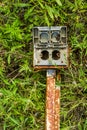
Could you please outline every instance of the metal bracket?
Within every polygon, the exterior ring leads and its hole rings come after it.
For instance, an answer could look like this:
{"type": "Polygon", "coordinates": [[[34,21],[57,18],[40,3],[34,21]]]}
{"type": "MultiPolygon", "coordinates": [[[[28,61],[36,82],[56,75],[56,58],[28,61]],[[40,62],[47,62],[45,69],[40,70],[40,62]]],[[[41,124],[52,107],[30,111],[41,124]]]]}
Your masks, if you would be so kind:
{"type": "Polygon", "coordinates": [[[47,77],[54,76],[55,78],[56,74],[56,70],[54,69],[47,69],[47,77]]]}

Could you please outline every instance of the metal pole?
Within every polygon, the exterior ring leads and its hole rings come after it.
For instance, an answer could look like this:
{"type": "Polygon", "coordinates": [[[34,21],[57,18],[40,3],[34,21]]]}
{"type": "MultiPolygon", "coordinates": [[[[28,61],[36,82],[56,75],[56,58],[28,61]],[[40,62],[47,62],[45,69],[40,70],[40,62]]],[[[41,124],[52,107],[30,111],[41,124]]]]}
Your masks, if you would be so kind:
{"type": "MultiPolygon", "coordinates": [[[[50,69],[48,70],[47,71],[47,81],[46,96],[46,126],[45,130],[60,130],[60,118],[59,114],[60,108],[60,88],[59,86],[55,87],[55,80],[56,74],[56,70],[52,70],[50,69]]],[[[58,76],[57,78],[59,79],[58,76]]]]}
{"type": "Polygon", "coordinates": [[[47,70],[47,82],[46,97],[46,130],[55,130],[55,81],[56,71],[54,70],[47,70]]]}
{"type": "MultiPolygon", "coordinates": [[[[60,130],[60,86],[56,86],[55,89],[55,130],[60,130]]],[[[61,79],[61,76],[59,72],[57,75],[57,79],[60,83],[61,79]]]]}

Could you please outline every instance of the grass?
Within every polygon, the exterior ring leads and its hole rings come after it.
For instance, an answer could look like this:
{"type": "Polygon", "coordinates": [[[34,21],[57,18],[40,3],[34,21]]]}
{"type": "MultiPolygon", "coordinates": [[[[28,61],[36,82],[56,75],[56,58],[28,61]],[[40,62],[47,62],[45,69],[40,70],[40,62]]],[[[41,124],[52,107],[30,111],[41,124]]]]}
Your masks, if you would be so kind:
{"type": "MultiPolygon", "coordinates": [[[[87,68],[87,32],[86,30],[87,26],[86,24],[87,20],[86,16],[87,12],[87,5],[86,0],[51,0],[53,1],[45,0],[47,1],[41,0],[36,1],[34,0],[27,1],[29,0],[1,0],[0,3],[0,129],[7,130],[44,130],[45,118],[45,101],[46,79],[46,75],[44,71],[34,71],[32,63],[33,63],[33,58],[32,60],[33,55],[32,34],[32,28],[35,26],[58,26],[63,25],[67,26],[68,30],[68,37],[67,37],[69,45],[71,49],[70,56],[70,65],[69,69],[65,70],[61,70],[62,80],[61,85],[60,83],[61,89],[61,130],[87,130],[87,105],[86,100],[87,102],[87,68]]],[[[57,80],[56,84],[59,84],[57,80]]]]}

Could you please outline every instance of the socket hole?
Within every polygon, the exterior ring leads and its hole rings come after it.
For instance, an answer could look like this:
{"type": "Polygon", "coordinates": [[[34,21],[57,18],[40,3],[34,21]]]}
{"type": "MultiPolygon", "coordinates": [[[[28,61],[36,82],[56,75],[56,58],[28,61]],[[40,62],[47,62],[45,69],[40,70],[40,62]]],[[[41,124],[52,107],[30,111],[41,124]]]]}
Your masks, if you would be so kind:
{"type": "Polygon", "coordinates": [[[52,42],[56,42],[60,41],[60,32],[53,32],[51,36],[52,40],[52,42]]]}
{"type": "Polygon", "coordinates": [[[40,37],[41,43],[47,43],[48,41],[48,34],[44,32],[40,34],[40,37]]]}
{"type": "Polygon", "coordinates": [[[58,60],[60,57],[60,52],[56,50],[52,52],[52,57],[54,60],[58,60]]]}
{"type": "Polygon", "coordinates": [[[49,52],[45,50],[46,51],[42,51],[41,54],[41,59],[43,60],[47,60],[49,57],[49,52]]]}

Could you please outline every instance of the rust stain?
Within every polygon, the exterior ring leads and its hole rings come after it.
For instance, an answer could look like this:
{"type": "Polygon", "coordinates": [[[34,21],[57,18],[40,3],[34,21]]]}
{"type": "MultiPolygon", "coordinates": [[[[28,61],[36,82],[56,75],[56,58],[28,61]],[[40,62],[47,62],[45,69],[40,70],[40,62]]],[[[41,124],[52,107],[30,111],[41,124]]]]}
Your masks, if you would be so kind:
{"type": "MultiPolygon", "coordinates": [[[[46,97],[46,126],[45,130],[60,130],[60,86],[55,87],[55,75],[50,75],[52,76],[48,76],[47,78],[47,82],[46,97]]],[[[57,81],[58,79],[60,83],[61,77],[60,73],[59,72],[57,75],[57,81]]]]}
{"type": "Polygon", "coordinates": [[[55,90],[55,130],[60,130],[60,87],[56,87],[55,90]]]}
{"type": "Polygon", "coordinates": [[[34,69],[36,70],[40,70],[49,69],[47,68],[52,69],[59,69],[63,68],[67,69],[69,67],[67,66],[51,66],[45,65],[47,66],[34,66],[34,69]]]}
{"type": "Polygon", "coordinates": [[[61,81],[61,79],[60,70],[57,75],[57,80],[60,81],[61,81]]]}
{"type": "Polygon", "coordinates": [[[46,130],[55,130],[55,115],[54,117],[55,113],[55,78],[52,76],[53,77],[49,76],[51,77],[47,77],[47,84],[46,97],[46,130]]]}
{"type": "MultiPolygon", "coordinates": [[[[58,87],[55,87],[55,130],[60,130],[60,86],[56,86],[58,87]]],[[[57,78],[58,81],[61,82],[61,76],[60,71],[58,71],[57,78]]]]}

